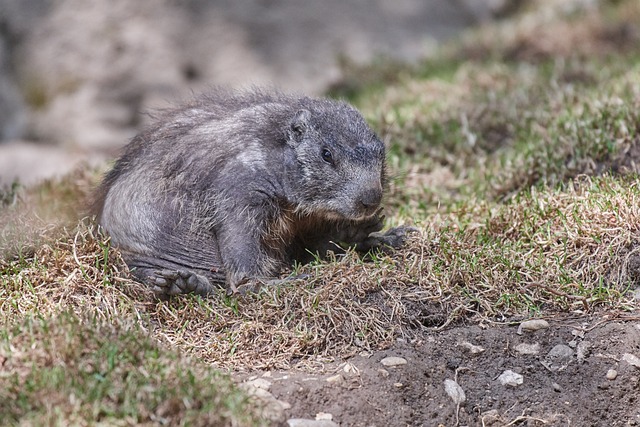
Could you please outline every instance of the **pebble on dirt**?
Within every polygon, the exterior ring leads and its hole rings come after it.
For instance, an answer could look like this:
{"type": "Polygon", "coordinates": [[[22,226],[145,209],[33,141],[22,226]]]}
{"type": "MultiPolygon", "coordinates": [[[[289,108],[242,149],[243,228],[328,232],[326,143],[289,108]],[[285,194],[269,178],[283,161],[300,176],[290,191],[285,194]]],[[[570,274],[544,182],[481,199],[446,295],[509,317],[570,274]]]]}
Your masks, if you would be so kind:
{"type": "Polygon", "coordinates": [[[515,351],[520,354],[523,355],[534,355],[539,353],[540,351],[540,344],[538,343],[530,344],[524,343],[522,343],[515,346],[515,351]]]}
{"type": "Polygon", "coordinates": [[[466,401],[466,396],[464,391],[458,383],[454,381],[449,379],[445,379],[444,382],[445,392],[449,395],[456,405],[460,405],[466,401]]]}
{"type": "Polygon", "coordinates": [[[472,355],[479,354],[485,351],[483,347],[475,345],[469,342],[464,342],[460,344],[460,346],[472,354],[472,355]]]}
{"type": "Polygon", "coordinates": [[[523,384],[523,376],[510,370],[505,370],[498,378],[498,379],[502,385],[515,387],[519,385],[523,384]]]}
{"type": "Polygon", "coordinates": [[[614,369],[609,369],[606,374],[606,378],[609,380],[613,380],[617,378],[617,371],[614,369]]]}
{"type": "Polygon", "coordinates": [[[517,334],[520,335],[524,332],[533,332],[538,330],[543,329],[549,328],[549,323],[542,319],[535,319],[533,320],[525,321],[520,324],[517,331],[517,334]]]}
{"type": "Polygon", "coordinates": [[[636,367],[636,368],[640,368],[640,358],[634,355],[629,353],[625,353],[622,358],[625,361],[629,364],[636,367]]]}
{"type": "Polygon", "coordinates": [[[408,361],[402,357],[390,356],[381,360],[380,362],[383,366],[390,367],[405,365],[408,361]]]}
{"type": "Polygon", "coordinates": [[[324,420],[302,419],[288,419],[287,422],[288,427],[339,427],[338,424],[330,420],[324,420]]]}
{"type": "Polygon", "coordinates": [[[551,349],[545,357],[545,360],[540,362],[550,371],[555,372],[563,369],[567,367],[572,360],[574,355],[574,350],[568,346],[563,344],[558,344],[551,349]]]}
{"type": "Polygon", "coordinates": [[[337,374],[326,378],[326,381],[329,383],[340,383],[344,382],[344,379],[342,375],[341,374],[337,374]]]}
{"type": "Polygon", "coordinates": [[[388,371],[384,369],[380,368],[377,372],[383,377],[385,378],[389,376],[389,371],[388,371]]]}

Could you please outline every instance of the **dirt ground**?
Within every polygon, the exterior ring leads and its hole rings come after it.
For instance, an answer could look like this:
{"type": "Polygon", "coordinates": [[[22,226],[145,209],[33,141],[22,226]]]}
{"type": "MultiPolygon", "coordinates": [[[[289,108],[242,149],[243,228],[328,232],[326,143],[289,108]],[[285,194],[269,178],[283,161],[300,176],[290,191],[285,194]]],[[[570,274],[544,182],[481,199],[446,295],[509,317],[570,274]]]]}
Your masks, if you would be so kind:
{"type": "Polygon", "coordinates": [[[241,376],[247,381],[256,379],[278,399],[291,405],[285,412],[286,418],[330,419],[342,426],[503,426],[507,425],[550,426],[640,426],[640,361],[629,355],[640,355],[640,317],[621,317],[610,314],[594,318],[548,319],[549,327],[535,331],[523,331],[519,335],[517,325],[509,326],[482,325],[459,326],[437,332],[426,332],[412,342],[399,341],[389,349],[355,356],[343,362],[324,366],[321,374],[305,373],[297,371],[253,373],[241,376]],[[454,399],[445,392],[445,380],[457,381],[465,396],[458,409],[454,399]],[[522,375],[522,384],[504,386],[498,378],[508,370],[522,375]],[[406,360],[406,364],[389,367],[380,362],[391,355],[406,360]]]}

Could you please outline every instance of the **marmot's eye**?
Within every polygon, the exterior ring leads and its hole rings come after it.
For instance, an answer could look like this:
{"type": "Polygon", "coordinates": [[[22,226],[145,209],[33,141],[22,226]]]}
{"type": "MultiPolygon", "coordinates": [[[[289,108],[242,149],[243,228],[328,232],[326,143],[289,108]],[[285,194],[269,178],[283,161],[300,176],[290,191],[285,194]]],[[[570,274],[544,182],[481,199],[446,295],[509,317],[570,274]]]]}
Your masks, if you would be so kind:
{"type": "Polygon", "coordinates": [[[322,152],[322,159],[326,162],[330,164],[333,164],[333,160],[332,153],[327,149],[323,149],[322,152]]]}

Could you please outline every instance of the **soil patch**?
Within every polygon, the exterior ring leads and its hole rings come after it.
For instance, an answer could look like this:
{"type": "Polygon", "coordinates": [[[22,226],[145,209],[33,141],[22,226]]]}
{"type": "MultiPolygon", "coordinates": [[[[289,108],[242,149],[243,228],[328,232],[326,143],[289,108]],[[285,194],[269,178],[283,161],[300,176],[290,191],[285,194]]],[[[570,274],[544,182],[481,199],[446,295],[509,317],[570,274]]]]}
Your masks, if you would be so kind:
{"type": "Polygon", "coordinates": [[[640,367],[634,366],[629,354],[640,356],[640,317],[615,318],[611,315],[604,315],[597,318],[549,319],[549,328],[518,335],[516,326],[461,326],[437,332],[426,332],[413,342],[399,341],[386,350],[360,354],[343,362],[327,365],[318,373],[290,371],[272,371],[240,375],[244,379],[262,378],[270,383],[269,390],[276,398],[291,405],[285,412],[286,418],[302,418],[313,419],[319,414],[330,414],[333,421],[343,426],[399,426],[474,425],[493,426],[516,425],[540,426],[595,425],[621,426],[640,425],[640,367]],[[467,397],[457,410],[456,402],[445,392],[444,381],[455,379],[467,397]],[[501,384],[499,378],[506,370],[522,375],[522,384],[514,386],[501,384]],[[393,355],[406,360],[406,364],[391,367],[382,365],[381,360],[393,355]]]}

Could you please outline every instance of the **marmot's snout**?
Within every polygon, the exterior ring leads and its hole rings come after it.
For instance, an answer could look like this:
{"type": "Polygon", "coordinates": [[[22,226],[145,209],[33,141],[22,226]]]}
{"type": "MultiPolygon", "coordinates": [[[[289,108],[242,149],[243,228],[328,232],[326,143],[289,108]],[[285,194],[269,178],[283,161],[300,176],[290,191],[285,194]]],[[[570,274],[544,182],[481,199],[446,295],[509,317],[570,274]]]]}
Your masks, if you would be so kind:
{"type": "Polygon", "coordinates": [[[382,198],[382,188],[372,188],[364,191],[357,200],[358,206],[360,208],[368,215],[374,214],[380,205],[382,198]]]}

